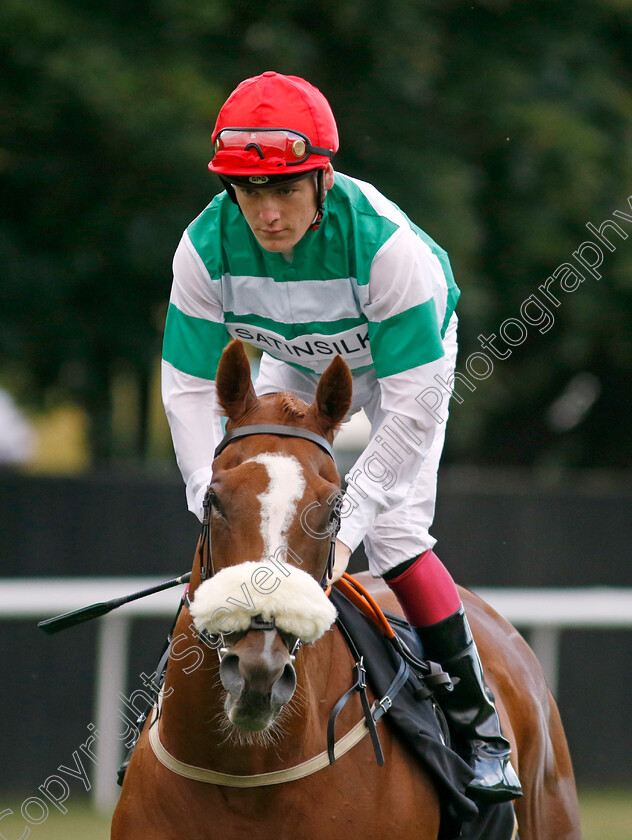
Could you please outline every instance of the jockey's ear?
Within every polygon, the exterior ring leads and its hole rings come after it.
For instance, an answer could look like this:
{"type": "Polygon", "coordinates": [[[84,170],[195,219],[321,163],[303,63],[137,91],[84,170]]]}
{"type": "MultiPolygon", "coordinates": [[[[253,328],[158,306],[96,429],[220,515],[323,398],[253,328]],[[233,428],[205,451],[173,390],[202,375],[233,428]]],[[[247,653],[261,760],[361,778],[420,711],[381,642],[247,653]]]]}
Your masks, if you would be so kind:
{"type": "Polygon", "coordinates": [[[256,406],[258,402],[251,379],[250,365],[241,340],[237,339],[231,342],[224,350],[218,366],[216,381],[216,387],[218,400],[224,412],[230,420],[236,420],[241,417],[256,406]]]}
{"type": "Polygon", "coordinates": [[[352,377],[348,366],[341,356],[336,356],[319,381],[314,402],[311,409],[318,424],[326,433],[336,429],[344,418],[350,408],[352,396],[352,377]]]}

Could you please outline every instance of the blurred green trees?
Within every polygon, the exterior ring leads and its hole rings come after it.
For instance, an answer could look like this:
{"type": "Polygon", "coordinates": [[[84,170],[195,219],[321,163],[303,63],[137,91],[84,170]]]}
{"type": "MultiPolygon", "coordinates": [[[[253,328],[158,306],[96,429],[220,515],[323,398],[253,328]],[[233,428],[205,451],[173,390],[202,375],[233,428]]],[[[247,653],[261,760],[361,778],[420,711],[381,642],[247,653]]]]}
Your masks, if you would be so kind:
{"type": "MultiPolygon", "coordinates": [[[[616,210],[632,214],[627,198],[632,194],[632,7],[622,0],[441,2],[426,0],[319,0],[265,4],[241,0],[116,0],[108,5],[88,0],[5,0],[0,9],[0,179],[3,197],[0,225],[0,368],[31,402],[68,394],[90,411],[94,461],[112,457],[112,380],[122,371],[135,382],[139,415],[146,419],[149,378],[159,350],[173,252],[183,229],[218,189],[206,168],[214,119],[225,96],[242,78],[270,69],[306,76],[328,95],[339,121],[342,147],[335,164],[344,172],[373,182],[448,250],[462,291],[460,371],[472,353],[483,351],[477,336],[495,334],[506,318],[520,318],[520,306],[590,235],[585,223],[598,226],[616,210]]],[[[589,278],[552,311],[556,323],[544,333],[530,325],[527,338],[472,391],[461,389],[463,403],[453,405],[445,459],[478,463],[559,466],[630,466],[628,387],[632,358],[632,241],[613,236],[614,252],[606,252],[600,281],[589,278]]],[[[146,422],[140,422],[135,448],[141,457],[146,447],[146,422]]],[[[629,235],[632,223],[617,220],[629,235]]]]}

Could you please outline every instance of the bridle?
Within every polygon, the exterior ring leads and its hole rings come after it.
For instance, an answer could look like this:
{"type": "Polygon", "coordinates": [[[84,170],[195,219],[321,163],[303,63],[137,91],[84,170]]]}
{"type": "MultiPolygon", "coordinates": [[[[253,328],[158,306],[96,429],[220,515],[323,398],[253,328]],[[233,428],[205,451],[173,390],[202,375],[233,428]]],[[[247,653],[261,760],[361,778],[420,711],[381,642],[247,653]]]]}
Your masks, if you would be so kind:
{"type": "MultiPolygon", "coordinates": [[[[238,427],[226,433],[222,440],[215,449],[214,458],[218,457],[228,445],[240,438],[257,435],[271,435],[304,439],[318,446],[330,456],[335,464],[335,458],[332,446],[324,437],[314,432],[296,427],[279,424],[262,424],[238,427]]],[[[212,547],[211,532],[212,485],[209,484],[203,502],[203,517],[200,541],[200,580],[204,582],[215,575],[212,547]]],[[[337,534],[340,527],[341,501],[339,499],[334,508],[330,525],[330,542],[326,567],[319,585],[326,590],[333,572],[335,557],[335,546],[337,534]]],[[[202,629],[199,639],[209,646],[218,649],[221,658],[227,648],[222,634],[212,634],[202,629]]],[[[274,617],[268,622],[260,615],[256,615],[251,618],[249,630],[269,630],[276,629],[274,617]]],[[[297,639],[292,643],[285,634],[280,634],[293,659],[301,645],[301,640],[297,639]]],[[[188,590],[184,598],[186,605],[190,606],[188,590]]]]}
{"type": "MultiPolygon", "coordinates": [[[[314,432],[296,427],[277,424],[262,424],[238,427],[228,432],[216,448],[214,454],[214,458],[218,457],[230,443],[237,439],[249,436],[260,435],[272,435],[298,438],[310,441],[318,446],[323,450],[335,461],[335,457],[331,444],[322,436],[314,432]]],[[[212,492],[210,484],[204,497],[203,506],[204,511],[200,547],[200,573],[202,582],[213,576],[215,572],[213,561],[210,528],[210,518],[212,503],[212,492]]],[[[340,524],[340,502],[334,510],[334,517],[331,524],[331,539],[327,563],[321,584],[325,588],[324,583],[332,575],[335,556],[335,543],[340,524]]]]}
{"type": "MultiPolygon", "coordinates": [[[[336,622],[354,658],[354,683],[336,703],[331,713],[327,729],[327,749],[307,761],[281,771],[250,775],[225,774],[181,762],[167,751],[161,742],[158,726],[153,725],[160,719],[162,692],[154,709],[149,734],[152,750],[162,764],[178,775],[201,782],[239,788],[266,786],[300,779],[328,766],[358,743],[366,734],[370,734],[378,765],[383,766],[384,758],[376,727],[377,722],[393,706],[393,700],[407,681],[410,671],[410,655],[401,657],[397,673],[383,696],[370,705],[367,694],[366,670],[363,659],[339,617],[336,622]],[[360,693],[363,717],[342,739],[335,740],[335,724],[340,712],[355,691],[360,693]]],[[[324,437],[310,431],[290,426],[271,424],[238,427],[228,432],[215,450],[215,458],[235,439],[252,435],[265,434],[305,439],[317,445],[334,460],[333,448],[324,437]]],[[[200,567],[202,582],[214,576],[210,530],[211,504],[210,487],[205,496],[203,525],[200,548],[200,567]]],[[[251,618],[249,630],[278,630],[293,660],[302,640],[296,638],[293,647],[287,636],[276,628],[274,617],[266,622],[260,614],[251,618]]],[[[331,525],[331,539],[327,563],[321,584],[325,589],[325,583],[332,574],[335,556],[335,542],[340,523],[340,502],[334,509],[331,525]]],[[[200,633],[200,642],[217,649],[221,660],[228,651],[222,635],[214,636],[203,629],[200,633]]],[[[187,591],[183,602],[190,608],[191,602],[187,591]]],[[[415,660],[414,664],[422,668],[426,665],[415,660]]]]}

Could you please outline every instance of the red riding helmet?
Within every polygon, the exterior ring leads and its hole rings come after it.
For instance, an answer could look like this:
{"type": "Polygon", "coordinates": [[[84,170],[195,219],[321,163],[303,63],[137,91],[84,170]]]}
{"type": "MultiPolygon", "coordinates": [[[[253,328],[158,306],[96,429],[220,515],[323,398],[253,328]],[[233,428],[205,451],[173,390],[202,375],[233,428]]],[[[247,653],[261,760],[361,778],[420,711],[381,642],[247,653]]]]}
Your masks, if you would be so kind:
{"type": "Polygon", "coordinates": [[[208,168],[224,181],[262,186],[271,181],[275,183],[297,179],[307,172],[314,170],[324,170],[338,148],[339,143],[336,123],[330,106],[324,95],[315,87],[302,78],[268,71],[261,75],[247,79],[239,84],[220,110],[212,137],[214,154],[208,168]]]}

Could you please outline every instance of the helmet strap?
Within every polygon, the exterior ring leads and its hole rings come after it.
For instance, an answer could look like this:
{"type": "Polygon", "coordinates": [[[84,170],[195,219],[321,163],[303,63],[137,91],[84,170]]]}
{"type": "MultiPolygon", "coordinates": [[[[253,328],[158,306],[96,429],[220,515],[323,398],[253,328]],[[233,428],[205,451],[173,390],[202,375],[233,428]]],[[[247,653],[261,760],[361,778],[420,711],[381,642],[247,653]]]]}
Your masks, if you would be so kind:
{"type": "Polygon", "coordinates": [[[317,230],[322,220],[324,213],[324,206],[326,195],[326,191],[324,187],[324,170],[320,169],[317,172],[317,212],[315,218],[310,227],[310,230],[315,231],[317,230]]]}
{"type": "Polygon", "coordinates": [[[229,196],[232,202],[237,205],[241,213],[241,208],[240,208],[236,197],[236,193],[233,184],[229,180],[225,178],[221,175],[217,175],[229,196]]]}

